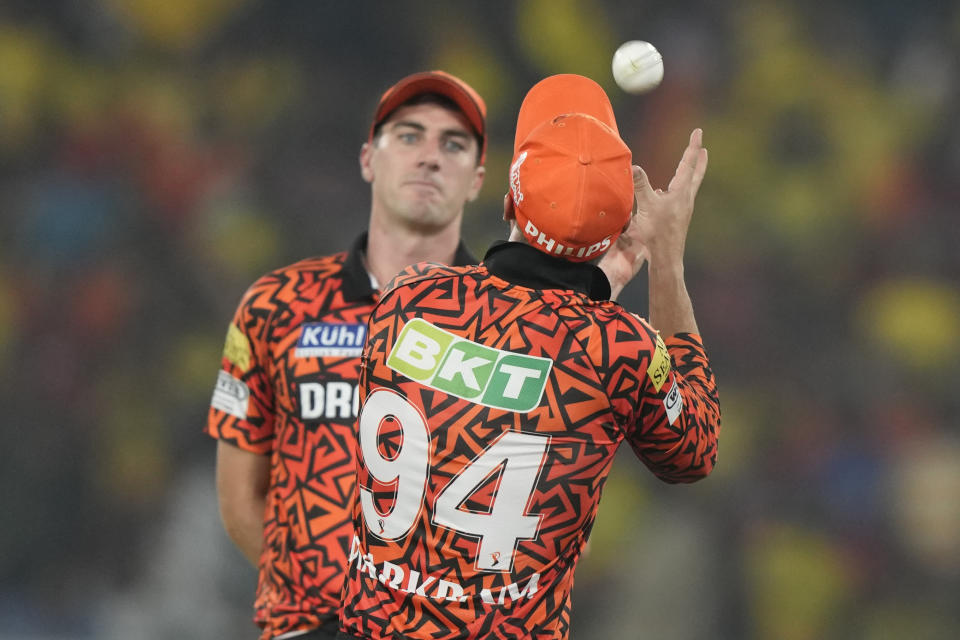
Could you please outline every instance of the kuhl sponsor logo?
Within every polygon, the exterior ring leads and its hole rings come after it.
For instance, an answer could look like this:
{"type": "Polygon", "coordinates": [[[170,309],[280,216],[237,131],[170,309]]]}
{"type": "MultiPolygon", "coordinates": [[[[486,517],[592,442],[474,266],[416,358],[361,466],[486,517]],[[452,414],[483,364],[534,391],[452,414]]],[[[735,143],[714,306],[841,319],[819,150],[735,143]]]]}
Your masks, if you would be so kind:
{"type": "Polygon", "coordinates": [[[301,326],[301,331],[295,351],[296,357],[359,357],[362,353],[366,335],[366,325],[359,323],[306,323],[301,326]]]}

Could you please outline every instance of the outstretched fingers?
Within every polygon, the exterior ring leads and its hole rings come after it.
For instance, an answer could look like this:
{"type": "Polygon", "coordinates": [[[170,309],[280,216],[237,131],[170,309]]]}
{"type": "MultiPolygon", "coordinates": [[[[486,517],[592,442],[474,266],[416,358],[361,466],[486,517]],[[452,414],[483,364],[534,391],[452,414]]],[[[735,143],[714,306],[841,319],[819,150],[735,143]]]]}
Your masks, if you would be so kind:
{"type": "Polygon", "coordinates": [[[647,192],[652,192],[653,190],[648,177],[642,168],[638,165],[632,165],[634,191],[639,196],[643,195],[647,192]]]}
{"type": "Polygon", "coordinates": [[[708,163],[708,154],[707,149],[701,147],[698,152],[697,159],[691,182],[691,198],[695,198],[705,175],[708,163]]]}
{"type": "Polygon", "coordinates": [[[698,128],[691,133],[688,145],[685,150],[675,173],[668,186],[668,191],[685,188],[689,185],[695,195],[696,191],[703,179],[706,169],[707,160],[706,151],[702,146],[702,130],[698,128]]]}

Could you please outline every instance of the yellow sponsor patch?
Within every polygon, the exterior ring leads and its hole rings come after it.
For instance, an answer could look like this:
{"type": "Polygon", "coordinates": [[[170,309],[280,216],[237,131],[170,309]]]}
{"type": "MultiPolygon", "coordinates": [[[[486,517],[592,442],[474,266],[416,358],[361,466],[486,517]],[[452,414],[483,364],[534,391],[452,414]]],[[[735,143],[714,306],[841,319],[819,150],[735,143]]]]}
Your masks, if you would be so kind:
{"type": "Polygon", "coordinates": [[[649,366],[647,370],[648,375],[658,393],[666,380],[670,370],[670,358],[669,353],[661,336],[657,335],[656,347],[649,366]]]}
{"type": "Polygon", "coordinates": [[[231,324],[227,333],[223,355],[232,363],[243,371],[247,371],[250,366],[251,353],[248,340],[241,330],[237,328],[234,324],[231,324]]]}

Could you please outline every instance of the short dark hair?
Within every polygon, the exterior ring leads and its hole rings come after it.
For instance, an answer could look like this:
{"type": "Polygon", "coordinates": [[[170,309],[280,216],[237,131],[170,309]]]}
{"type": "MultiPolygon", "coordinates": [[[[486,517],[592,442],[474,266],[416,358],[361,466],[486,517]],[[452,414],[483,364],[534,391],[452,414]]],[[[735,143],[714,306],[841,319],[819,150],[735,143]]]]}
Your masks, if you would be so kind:
{"type": "MultiPolygon", "coordinates": [[[[399,105],[376,124],[374,128],[372,138],[375,140],[379,137],[382,127],[389,119],[392,114],[397,110],[404,107],[425,104],[434,104],[450,111],[458,113],[462,113],[462,111],[455,101],[444,95],[436,93],[422,93],[416,95],[399,105]]],[[[483,150],[483,140],[481,136],[471,129],[476,141],[476,162],[479,165],[483,150]]]]}

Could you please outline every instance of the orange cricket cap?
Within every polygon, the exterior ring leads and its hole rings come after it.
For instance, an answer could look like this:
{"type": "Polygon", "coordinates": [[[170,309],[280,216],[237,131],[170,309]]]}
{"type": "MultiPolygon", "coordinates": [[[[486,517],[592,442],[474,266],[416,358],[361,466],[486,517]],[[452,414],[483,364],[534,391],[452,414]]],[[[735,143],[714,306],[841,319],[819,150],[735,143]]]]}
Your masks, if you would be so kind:
{"type": "Polygon", "coordinates": [[[407,76],[388,89],[381,98],[376,109],[368,138],[368,142],[373,140],[376,129],[388,118],[390,114],[404,103],[418,95],[430,93],[439,94],[451,99],[459,108],[480,140],[480,163],[484,164],[487,145],[486,116],[486,105],[478,93],[464,81],[451,74],[438,70],[418,73],[407,76]]]}
{"type": "Polygon", "coordinates": [[[531,245],[546,253],[574,261],[586,261],[598,257],[611,247],[630,219],[634,203],[631,152],[619,135],[611,104],[602,88],[595,82],[583,76],[565,74],[547,77],[529,91],[520,108],[515,141],[515,151],[510,170],[510,192],[518,225],[531,245]]]}

